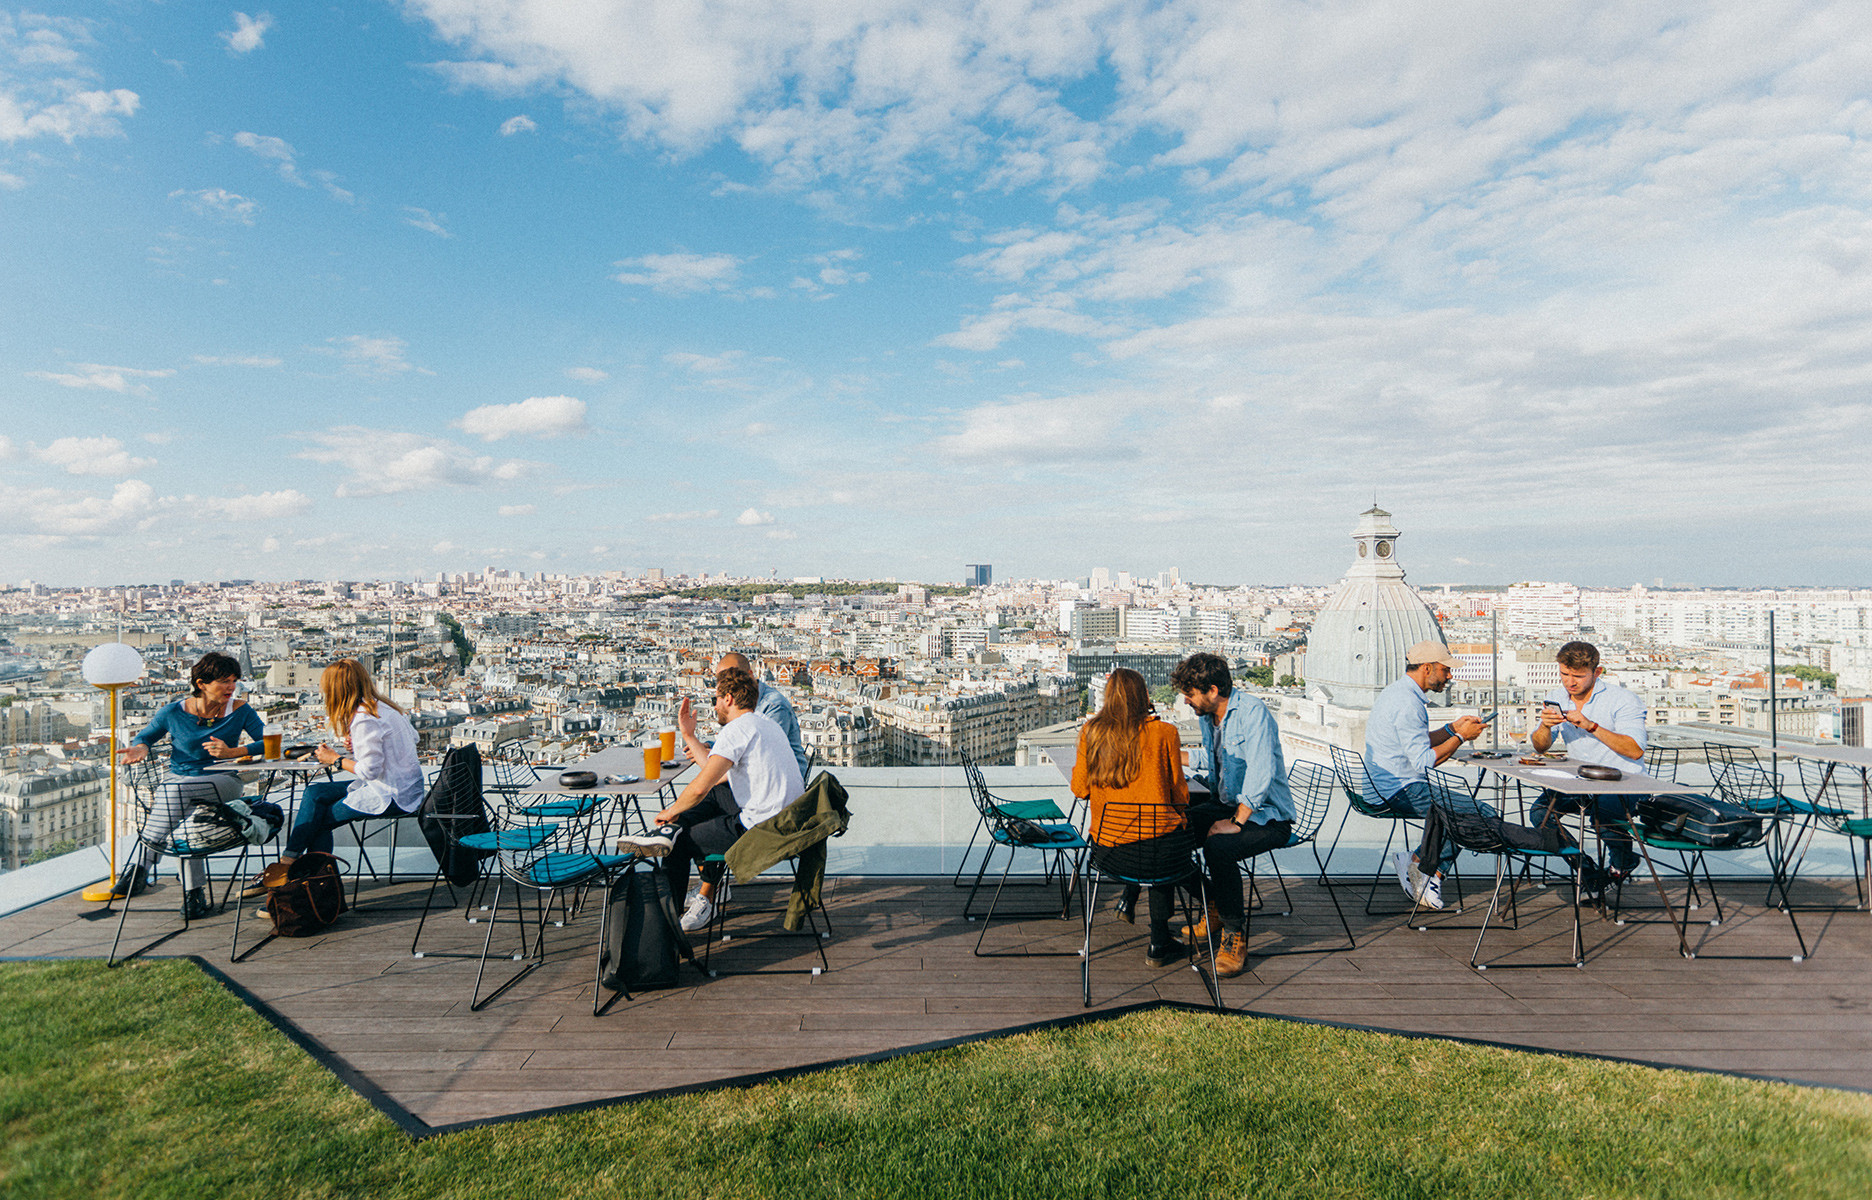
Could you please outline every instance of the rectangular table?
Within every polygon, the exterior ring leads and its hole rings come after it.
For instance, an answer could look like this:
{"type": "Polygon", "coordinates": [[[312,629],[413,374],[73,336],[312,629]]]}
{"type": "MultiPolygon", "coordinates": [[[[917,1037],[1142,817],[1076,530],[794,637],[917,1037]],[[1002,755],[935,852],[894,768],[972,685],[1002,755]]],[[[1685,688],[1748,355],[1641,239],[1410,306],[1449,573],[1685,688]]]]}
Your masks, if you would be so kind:
{"type": "MultiPolygon", "coordinates": [[[[1619,780],[1599,780],[1582,777],[1578,772],[1585,762],[1569,759],[1547,760],[1538,765],[1520,763],[1519,756],[1503,758],[1477,757],[1471,754],[1456,759],[1515,783],[1518,797],[1523,786],[1530,785],[1565,795],[1593,796],[1698,795],[1696,789],[1624,768],[1619,780]]],[[[1578,811],[1578,843],[1583,853],[1587,844],[1588,810],[1582,805],[1578,811]]],[[[1661,900],[1665,900],[1661,881],[1643,843],[1639,840],[1638,845],[1658,887],[1661,900]]],[[[1583,964],[1585,957],[1575,906],[1575,960],[1583,964]]],[[[1666,901],[1665,905],[1676,927],[1675,912],[1666,901]]],[[[1681,948],[1683,931],[1678,927],[1681,948]]]]}
{"type": "Polygon", "coordinates": [[[607,776],[640,776],[644,766],[642,748],[635,745],[614,745],[578,761],[564,765],[528,787],[522,789],[515,795],[584,797],[599,796],[624,798],[641,824],[645,824],[641,806],[643,796],[660,794],[667,787],[672,802],[678,794],[675,785],[694,765],[679,757],[674,767],[664,767],[658,780],[641,779],[633,783],[604,783],[607,776]],[[558,783],[558,774],[568,770],[592,771],[601,782],[587,788],[568,788],[558,783]]]}

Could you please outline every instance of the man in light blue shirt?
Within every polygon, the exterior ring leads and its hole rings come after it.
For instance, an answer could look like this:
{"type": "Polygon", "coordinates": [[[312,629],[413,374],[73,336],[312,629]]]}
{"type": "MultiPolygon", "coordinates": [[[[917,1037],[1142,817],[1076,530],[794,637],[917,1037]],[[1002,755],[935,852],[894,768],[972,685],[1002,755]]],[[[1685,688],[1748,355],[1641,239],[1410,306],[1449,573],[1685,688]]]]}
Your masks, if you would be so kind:
{"type": "Polygon", "coordinates": [[[1294,810],[1276,724],[1265,705],[1253,696],[1234,696],[1227,662],[1215,654],[1197,653],[1175,666],[1170,683],[1201,718],[1203,765],[1213,799],[1191,804],[1186,815],[1191,829],[1203,836],[1210,910],[1202,923],[1183,929],[1184,938],[1193,944],[1208,939],[1210,921],[1219,925],[1221,936],[1212,970],[1219,978],[1239,975],[1246,967],[1245,912],[1240,861],[1286,846],[1291,840],[1294,810]]]}
{"type": "MultiPolygon", "coordinates": [[[[1406,674],[1382,690],[1368,717],[1365,751],[1366,766],[1376,795],[1367,798],[1400,815],[1421,820],[1431,814],[1432,792],[1425,778],[1430,770],[1455,754],[1466,742],[1478,737],[1486,726],[1475,716],[1463,716],[1431,732],[1425,694],[1445,691],[1457,663],[1441,640],[1425,640],[1412,646],[1406,656],[1406,674]]],[[[1458,848],[1452,840],[1442,839],[1434,873],[1420,870],[1418,857],[1407,850],[1398,852],[1392,861],[1405,893],[1433,908],[1441,908],[1440,880],[1455,861],[1458,848]]]]}
{"type": "MultiPolygon", "coordinates": [[[[1545,752],[1559,739],[1571,759],[1642,773],[1646,747],[1645,710],[1642,701],[1627,689],[1601,680],[1602,669],[1597,648],[1581,640],[1564,644],[1557,654],[1562,686],[1549,693],[1529,740],[1536,751],[1545,752]]],[[[1592,813],[1609,852],[1614,879],[1624,879],[1637,865],[1639,859],[1623,824],[1635,809],[1639,796],[1606,795],[1590,799],[1592,813]]],[[[1576,813],[1588,804],[1589,798],[1546,791],[1530,807],[1530,814],[1546,824],[1553,813],[1576,813]]]]}
{"type": "MultiPolygon", "coordinates": [[[[785,734],[800,770],[802,781],[808,778],[808,756],[803,748],[800,729],[796,714],[786,696],[777,689],[756,677],[759,691],[759,699],[754,711],[774,721],[785,734]]],[[[730,652],[721,656],[716,666],[717,674],[726,669],[740,669],[755,675],[749,659],[737,652],[730,652]]]]}

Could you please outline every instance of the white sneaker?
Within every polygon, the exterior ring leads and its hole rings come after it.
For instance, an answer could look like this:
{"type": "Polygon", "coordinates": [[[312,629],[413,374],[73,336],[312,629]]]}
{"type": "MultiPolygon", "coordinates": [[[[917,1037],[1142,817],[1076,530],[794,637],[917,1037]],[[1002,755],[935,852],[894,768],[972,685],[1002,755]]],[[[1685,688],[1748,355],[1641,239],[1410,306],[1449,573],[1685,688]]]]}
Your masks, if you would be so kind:
{"type": "MultiPolygon", "coordinates": [[[[733,895],[731,882],[724,880],[717,883],[716,888],[716,894],[723,903],[730,901],[733,895]]],[[[685,907],[695,899],[700,893],[701,881],[697,882],[691,885],[685,897],[685,907]]]]}
{"type": "Polygon", "coordinates": [[[1441,910],[1444,906],[1441,894],[1441,877],[1434,875],[1425,875],[1423,889],[1420,900],[1423,905],[1432,909],[1441,910]]]}
{"type": "Polygon", "coordinates": [[[648,858],[664,857],[672,850],[677,827],[673,825],[659,825],[642,834],[621,836],[617,848],[619,853],[632,854],[648,858]]]}
{"type": "Polygon", "coordinates": [[[1415,855],[1410,858],[1408,866],[1409,888],[1414,899],[1420,899],[1423,895],[1428,883],[1434,876],[1427,875],[1419,869],[1415,855]]]}
{"type": "Polygon", "coordinates": [[[689,903],[681,917],[680,928],[685,933],[694,933],[705,929],[711,921],[715,912],[715,905],[709,898],[698,893],[689,903]]]}
{"type": "Polygon", "coordinates": [[[1415,870],[1410,851],[1399,851],[1393,855],[1393,864],[1400,886],[1408,896],[1415,900],[1419,897],[1420,885],[1411,876],[1421,874],[1415,870]]]}

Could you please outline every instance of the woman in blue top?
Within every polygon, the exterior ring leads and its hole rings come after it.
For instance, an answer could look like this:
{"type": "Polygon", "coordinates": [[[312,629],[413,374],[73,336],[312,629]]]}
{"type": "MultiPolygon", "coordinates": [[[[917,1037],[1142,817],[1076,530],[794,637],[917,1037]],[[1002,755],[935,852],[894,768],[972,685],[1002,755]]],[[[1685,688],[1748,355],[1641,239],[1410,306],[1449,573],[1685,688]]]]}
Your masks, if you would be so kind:
{"type": "MultiPolygon", "coordinates": [[[[113,889],[120,895],[137,895],[145,889],[149,869],[158,861],[157,849],[201,799],[234,800],[243,788],[237,773],[207,771],[213,761],[262,753],[263,723],[251,706],[233,696],[240,678],[239,662],[227,655],[209,651],[190,668],[191,695],[164,706],[122,752],[125,765],[142,762],[155,744],[167,736],[171,743],[170,767],[139,837],[133,859],[126,864],[113,889]]],[[[198,860],[181,861],[184,914],[191,920],[208,915],[204,865],[198,860]]]]}

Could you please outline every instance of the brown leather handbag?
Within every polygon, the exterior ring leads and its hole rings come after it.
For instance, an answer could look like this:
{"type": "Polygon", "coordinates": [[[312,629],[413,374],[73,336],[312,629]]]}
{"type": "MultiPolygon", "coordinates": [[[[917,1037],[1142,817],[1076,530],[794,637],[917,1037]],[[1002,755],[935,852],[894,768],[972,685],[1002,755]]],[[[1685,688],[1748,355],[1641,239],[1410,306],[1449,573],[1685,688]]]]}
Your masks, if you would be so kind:
{"type": "Polygon", "coordinates": [[[303,937],[316,935],[334,923],[348,908],[339,860],[330,853],[310,851],[289,862],[271,864],[262,875],[268,887],[268,911],[276,935],[283,937],[303,937]]]}

